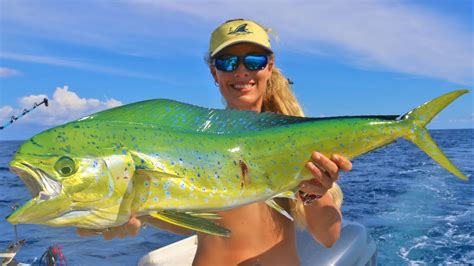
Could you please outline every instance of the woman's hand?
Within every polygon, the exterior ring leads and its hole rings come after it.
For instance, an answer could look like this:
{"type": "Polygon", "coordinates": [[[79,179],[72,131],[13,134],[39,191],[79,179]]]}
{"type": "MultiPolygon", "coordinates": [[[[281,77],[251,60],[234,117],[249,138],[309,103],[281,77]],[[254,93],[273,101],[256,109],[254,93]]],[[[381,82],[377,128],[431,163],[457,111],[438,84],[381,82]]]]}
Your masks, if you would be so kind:
{"type": "Polygon", "coordinates": [[[87,237],[101,235],[106,240],[110,240],[114,238],[124,238],[127,236],[137,236],[140,230],[141,226],[143,222],[138,218],[132,215],[129,220],[126,224],[120,226],[99,230],[91,229],[77,228],[76,232],[79,236],[83,237],[87,237]]]}
{"type": "Polygon", "coordinates": [[[346,171],[346,172],[352,170],[352,164],[349,160],[342,156],[335,154],[328,158],[318,152],[314,151],[311,155],[311,160],[307,162],[305,166],[310,172],[314,178],[310,180],[303,181],[299,185],[300,190],[308,194],[323,195],[328,191],[339,178],[339,170],[346,171]]]}
{"type": "Polygon", "coordinates": [[[304,205],[307,228],[311,235],[324,246],[328,248],[334,245],[340,236],[342,217],[339,208],[331,195],[327,192],[339,178],[339,171],[349,171],[353,168],[350,161],[343,157],[335,154],[328,158],[317,152],[313,152],[310,160],[305,166],[309,172],[313,175],[313,179],[307,180],[300,183],[300,192],[296,195],[303,201],[304,205]]]}

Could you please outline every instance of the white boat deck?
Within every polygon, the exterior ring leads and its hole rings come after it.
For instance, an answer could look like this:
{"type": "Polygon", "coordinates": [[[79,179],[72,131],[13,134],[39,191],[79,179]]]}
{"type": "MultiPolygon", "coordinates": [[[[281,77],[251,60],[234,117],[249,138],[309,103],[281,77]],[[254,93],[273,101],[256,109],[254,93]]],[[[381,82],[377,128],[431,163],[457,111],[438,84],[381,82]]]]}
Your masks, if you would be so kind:
{"type": "MultiPolygon", "coordinates": [[[[363,225],[352,222],[345,222],[341,231],[341,237],[332,248],[325,248],[314,240],[306,231],[297,231],[297,241],[298,251],[302,266],[321,265],[365,265],[369,266],[376,265],[376,256],[377,252],[375,242],[367,233],[366,229],[363,225]]],[[[197,248],[197,236],[192,236],[156,250],[149,253],[140,259],[139,266],[145,266],[157,265],[162,266],[184,266],[191,265],[197,248]]]]}

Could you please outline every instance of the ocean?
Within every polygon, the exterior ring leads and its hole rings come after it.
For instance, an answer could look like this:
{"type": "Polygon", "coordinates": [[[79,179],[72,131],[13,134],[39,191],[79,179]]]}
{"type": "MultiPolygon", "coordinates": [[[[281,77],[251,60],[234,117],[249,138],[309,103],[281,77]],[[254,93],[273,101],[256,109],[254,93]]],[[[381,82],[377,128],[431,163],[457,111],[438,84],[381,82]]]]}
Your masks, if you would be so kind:
{"type": "MultiPolygon", "coordinates": [[[[434,264],[474,264],[474,239],[473,222],[474,198],[472,175],[474,171],[474,129],[463,130],[431,130],[432,137],[451,160],[471,179],[467,182],[460,180],[442,168],[413,144],[405,140],[400,140],[390,145],[359,157],[353,160],[353,170],[348,173],[342,173],[340,182],[344,195],[343,213],[344,219],[357,222],[366,226],[370,235],[377,242],[379,265],[434,264]]],[[[58,228],[36,225],[18,225],[18,237],[27,241],[15,258],[18,262],[31,263],[38,259],[49,246],[57,244],[61,247],[69,265],[136,265],[139,259],[150,251],[176,241],[185,237],[162,231],[152,227],[143,228],[139,236],[109,241],[104,241],[100,236],[88,238],[76,236],[74,228],[58,228]]],[[[30,194],[19,178],[9,171],[8,163],[22,141],[0,141],[0,216],[5,217],[10,213],[12,204],[22,204],[30,199],[30,194]]],[[[4,249],[15,240],[14,227],[1,218],[0,223],[0,250],[4,249]]]]}

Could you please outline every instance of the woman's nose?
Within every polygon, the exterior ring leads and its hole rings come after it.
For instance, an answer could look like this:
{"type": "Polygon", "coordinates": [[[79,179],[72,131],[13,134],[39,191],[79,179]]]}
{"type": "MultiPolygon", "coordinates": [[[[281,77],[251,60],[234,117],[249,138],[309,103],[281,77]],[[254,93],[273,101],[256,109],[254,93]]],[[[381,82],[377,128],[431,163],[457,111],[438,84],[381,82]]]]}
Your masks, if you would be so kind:
{"type": "Polygon", "coordinates": [[[234,77],[247,77],[249,75],[248,71],[242,62],[239,62],[237,67],[234,71],[234,77]]]}

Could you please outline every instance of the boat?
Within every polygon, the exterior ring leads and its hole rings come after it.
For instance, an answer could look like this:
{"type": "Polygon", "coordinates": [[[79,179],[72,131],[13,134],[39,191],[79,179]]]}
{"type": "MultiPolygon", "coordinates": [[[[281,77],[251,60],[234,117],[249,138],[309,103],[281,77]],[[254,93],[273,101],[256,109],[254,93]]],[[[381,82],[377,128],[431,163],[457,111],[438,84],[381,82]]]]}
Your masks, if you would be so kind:
{"type": "MultiPolygon", "coordinates": [[[[297,246],[302,266],[325,265],[353,265],[376,266],[377,249],[375,242],[367,232],[366,228],[362,224],[355,222],[348,222],[344,221],[342,226],[340,238],[331,248],[326,248],[313,239],[311,235],[306,231],[297,230],[297,246]]],[[[180,265],[184,266],[191,265],[197,249],[197,235],[191,236],[153,251],[141,258],[138,264],[140,266],[173,266],[180,265]]]]}

